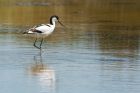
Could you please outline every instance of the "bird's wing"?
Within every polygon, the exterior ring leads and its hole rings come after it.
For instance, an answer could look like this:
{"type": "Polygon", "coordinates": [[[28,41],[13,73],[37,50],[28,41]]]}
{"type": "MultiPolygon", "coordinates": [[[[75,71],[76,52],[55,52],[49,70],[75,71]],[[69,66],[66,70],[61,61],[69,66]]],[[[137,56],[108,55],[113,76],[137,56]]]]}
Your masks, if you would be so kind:
{"type": "Polygon", "coordinates": [[[42,32],[43,33],[50,30],[51,28],[51,27],[48,23],[47,25],[43,24],[35,28],[37,30],[42,32]]]}

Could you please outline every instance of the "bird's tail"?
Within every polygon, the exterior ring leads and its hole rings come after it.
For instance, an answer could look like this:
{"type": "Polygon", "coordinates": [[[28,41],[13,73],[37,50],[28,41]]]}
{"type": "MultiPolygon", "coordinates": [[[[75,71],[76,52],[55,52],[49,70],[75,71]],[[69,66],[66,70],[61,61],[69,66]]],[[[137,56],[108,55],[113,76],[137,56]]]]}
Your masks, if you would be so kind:
{"type": "Polygon", "coordinates": [[[33,34],[36,26],[33,27],[29,29],[22,33],[25,34],[33,34]]]}

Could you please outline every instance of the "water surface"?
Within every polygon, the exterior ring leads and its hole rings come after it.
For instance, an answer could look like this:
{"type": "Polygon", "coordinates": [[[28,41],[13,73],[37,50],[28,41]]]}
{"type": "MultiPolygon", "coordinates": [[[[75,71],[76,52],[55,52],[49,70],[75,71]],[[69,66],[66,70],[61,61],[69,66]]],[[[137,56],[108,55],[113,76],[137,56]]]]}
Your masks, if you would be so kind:
{"type": "Polygon", "coordinates": [[[5,0],[1,0],[0,7],[0,13],[1,11],[0,20],[0,64],[0,92],[3,93],[71,93],[113,93],[139,93],[140,82],[139,78],[140,78],[139,70],[140,72],[140,60],[139,58],[140,54],[139,49],[140,51],[139,43],[140,45],[140,31],[139,17],[140,13],[138,12],[139,8],[139,0],[120,0],[116,1],[108,0],[88,0],[81,2],[77,0],[59,0],[61,2],[48,0],[48,1],[40,0],[42,1],[26,0],[21,1],[17,0],[9,1],[9,3],[5,3],[5,0]],[[53,34],[45,39],[42,51],[36,49],[33,45],[35,38],[33,35],[24,35],[21,33],[33,25],[41,23],[45,23],[49,21],[49,17],[54,14],[60,15],[60,20],[65,24],[67,28],[63,28],[58,24],[53,34]]]}

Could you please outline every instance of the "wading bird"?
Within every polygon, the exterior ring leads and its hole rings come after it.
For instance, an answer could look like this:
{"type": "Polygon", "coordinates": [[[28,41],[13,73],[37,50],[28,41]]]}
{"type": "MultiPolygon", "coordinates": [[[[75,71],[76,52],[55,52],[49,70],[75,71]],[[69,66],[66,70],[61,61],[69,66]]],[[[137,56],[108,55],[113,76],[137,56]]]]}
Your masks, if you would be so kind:
{"type": "Polygon", "coordinates": [[[64,25],[59,21],[59,17],[55,15],[53,16],[51,16],[50,19],[50,24],[43,24],[35,26],[31,28],[25,32],[23,33],[30,34],[36,34],[36,38],[34,42],[34,46],[39,49],[41,49],[41,48],[43,41],[44,37],[48,36],[49,35],[54,31],[56,23],[55,25],[55,22],[59,22],[63,27],[64,25]],[[42,38],[39,46],[36,45],[37,39],[38,39],[37,35],[41,35],[41,39],[42,38]]]}

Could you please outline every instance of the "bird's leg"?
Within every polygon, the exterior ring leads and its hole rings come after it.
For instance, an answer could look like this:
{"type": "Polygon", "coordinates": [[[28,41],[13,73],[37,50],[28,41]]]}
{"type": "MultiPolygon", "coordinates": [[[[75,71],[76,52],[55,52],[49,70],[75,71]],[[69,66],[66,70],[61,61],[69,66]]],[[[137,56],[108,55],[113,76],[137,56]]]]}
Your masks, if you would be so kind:
{"type": "Polygon", "coordinates": [[[37,36],[34,42],[34,47],[38,48],[39,49],[41,48],[36,45],[37,40],[37,36]]]}
{"type": "Polygon", "coordinates": [[[43,66],[42,55],[42,50],[40,48],[40,62],[43,68],[43,66]]]}
{"type": "Polygon", "coordinates": [[[43,38],[42,37],[40,45],[40,50],[43,42],[43,38]]]}
{"type": "Polygon", "coordinates": [[[34,42],[34,46],[36,47],[36,45],[37,37],[34,42]]]}

